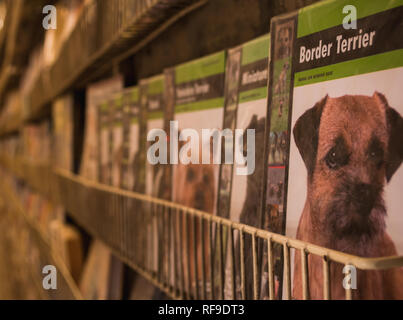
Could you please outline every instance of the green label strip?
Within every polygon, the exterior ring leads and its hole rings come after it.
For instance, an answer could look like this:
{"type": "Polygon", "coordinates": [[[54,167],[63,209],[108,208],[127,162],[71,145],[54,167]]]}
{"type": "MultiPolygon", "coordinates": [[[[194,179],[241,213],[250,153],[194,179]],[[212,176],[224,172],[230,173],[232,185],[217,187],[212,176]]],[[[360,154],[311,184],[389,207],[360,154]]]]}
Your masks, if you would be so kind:
{"type": "Polygon", "coordinates": [[[178,105],[175,108],[175,113],[179,113],[195,111],[210,109],[222,107],[224,106],[224,98],[222,97],[218,97],[220,98],[215,98],[207,100],[190,103],[186,104],[178,105]]]}
{"type": "Polygon", "coordinates": [[[239,103],[243,103],[256,100],[265,99],[267,96],[267,88],[266,86],[264,87],[258,88],[239,93],[239,103]]]}
{"type": "Polygon", "coordinates": [[[221,51],[221,52],[214,54],[208,56],[191,62],[180,65],[175,68],[175,80],[176,84],[186,83],[187,82],[203,78],[217,74],[224,73],[225,69],[225,51],[221,51]]]}
{"type": "Polygon", "coordinates": [[[296,87],[326,81],[338,79],[351,76],[385,70],[403,66],[403,49],[400,49],[389,52],[352,60],[331,65],[300,72],[295,74],[294,81],[294,86],[296,87]]]}
{"type": "Polygon", "coordinates": [[[300,8],[298,22],[298,38],[301,37],[343,24],[343,19],[348,15],[343,13],[343,8],[347,5],[352,5],[356,7],[357,19],[363,18],[390,9],[398,7],[403,5],[403,0],[330,0],[328,1],[323,1],[301,9],[300,8]]]}

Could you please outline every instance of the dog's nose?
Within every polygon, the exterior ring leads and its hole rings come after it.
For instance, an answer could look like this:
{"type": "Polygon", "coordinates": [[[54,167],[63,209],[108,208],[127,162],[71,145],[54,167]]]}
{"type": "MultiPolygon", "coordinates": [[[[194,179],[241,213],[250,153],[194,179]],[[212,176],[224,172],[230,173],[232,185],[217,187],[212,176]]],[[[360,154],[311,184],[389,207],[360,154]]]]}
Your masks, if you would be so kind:
{"type": "Polygon", "coordinates": [[[373,205],[375,201],[375,196],[374,188],[369,184],[363,183],[359,183],[355,185],[354,195],[356,200],[359,205],[359,212],[362,214],[367,215],[371,212],[373,205]]]}
{"type": "Polygon", "coordinates": [[[356,195],[363,200],[369,200],[371,197],[372,199],[373,193],[372,186],[369,184],[364,183],[360,183],[356,185],[356,195]]]}

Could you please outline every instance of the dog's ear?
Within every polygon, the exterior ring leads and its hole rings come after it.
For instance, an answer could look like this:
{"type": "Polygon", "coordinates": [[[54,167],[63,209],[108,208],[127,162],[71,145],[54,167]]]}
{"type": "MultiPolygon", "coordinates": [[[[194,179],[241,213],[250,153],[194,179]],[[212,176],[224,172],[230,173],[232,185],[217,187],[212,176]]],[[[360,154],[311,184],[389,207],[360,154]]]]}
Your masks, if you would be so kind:
{"type": "Polygon", "coordinates": [[[388,102],[385,96],[378,92],[374,92],[374,98],[385,107],[386,119],[389,137],[388,140],[388,145],[386,161],[386,177],[388,183],[393,175],[397,170],[400,166],[403,159],[403,119],[400,115],[396,110],[389,106],[388,102]]]}
{"type": "Polygon", "coordinates": [[[322,100],[315,104],[315,106],[307,110],[297,121],[293,129],[294,140],[308,171],[308,175],[312,176],[314,169],[316,159],[319,136],[319,128],[322,112],[328,98],[327,94],[322,100]]]}

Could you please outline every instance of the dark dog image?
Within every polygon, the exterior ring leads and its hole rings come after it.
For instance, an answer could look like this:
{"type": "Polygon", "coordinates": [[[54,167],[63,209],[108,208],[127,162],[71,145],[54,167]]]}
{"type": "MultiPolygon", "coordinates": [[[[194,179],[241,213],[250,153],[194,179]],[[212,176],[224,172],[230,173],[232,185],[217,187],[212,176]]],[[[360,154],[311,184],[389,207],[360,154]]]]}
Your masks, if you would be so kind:
{"type": "MultiPolygon", "coordinates": [[[[282,233],[283,219],[283,214],[280,210],[280,206],[277,204],[268,204],[265,211],[263,219],[263,229],[272,232],[278,233],[282,233]]],[[[274,272],[274,282],[275,280],[274,289],[275,297],[279,298],[280,279],[282,270],[281,255],[281,246],[274,244],[272,248],[273,252],[274,272]]],[[[261,294],[262,299],[266,300],[269,299],[268,292],[268,277],[267,272],[268,268],[267,249],[267,244],[265,244],[265,248],[263,252],[262,277],[261,294]]]]}
{"type": "Polygon", "coordinates": [[[190,164],[186,165],[182,164],[178,164],[176,179],[179,187],[177,189],[174,195],[174,201],[183,205],[203,211],[213,213],[214,209],[214,197],[215,193],[214,176],[214,165],[210,164],[190,164]]]}
{"type": "Polygon", "coordinates": [[[278,136],[277,132],[270,132],[269,138],[270,144],[270,151],[271,159],[270,163],[276,163],[276,159],[277,159],[276,155],[278,140],[278,136]]]}
{"type": "MultiPolygon", "coordinates": [[[[164,182],[164,170],[166,167],[165,165],[158,163],[159,164],[152,165],[152,175],[153,187],[151,195],[154,197],[156,197],[164,199],[170,199],[170,191],[167,187],[164,182]]],[[[159,156],[159,152],[158,150],[156,156],[159,156]]],[[[158,141],[158,137],[156,141],[158,141]]]]}
{"type": "MultiPolygon", "coordinates": [[[[298,119],[293,129],[294,139],[308,172],[308,180],[307,197],[297,230],[297,239],[362,257],[381,257],[398,255],[394,243],[386,232],[385,219],[387,211],[383,197],[383,190],[401,164],[403,157],[403,120],[400,114],[388,104],[387,98],[376,91],[373,96],[347,95],[335,98],[325,97],[298,119]]],[[[357,280],[358,290],[353,290],[353,299],[403,299],[403,270],[401,268],[378,271],[367,271],[357,270],[357,280]]],[[[321,299],[323,295],[322,259],[317,256],[308,256],[310,295],[312,299],[321,299]]],[[[333,263],[330,270],[331,294],[332,299],[344,299],[345,291],[342,285],[343,280],[342,265],[333,263]]],[[[302,299],[302,286],[300,253],[296,250],[294,275],[293,298],[302,299]]]]}
{"type": "MultiPolygon", "coordinates": [[[[263,153],[264,140],[265,124],[265,118],[258,119],[254,114],[249,124],[245,130],[243,138],[243,146],[244,156],[246,156],[247,141],[246,134],[247,129],[255,129],[255,150],[256,158],[255,169],[254,173],[248,176],[247,181],[246,201],[241,212],[240,218],[240,222],[250,225],[257,226],[261,224],[258,219],[256,215],[258,205],[258,201],[257,201],[260,190],[263,166],[263,157],[258,156],[263,153]]],[[[252,150],[248,151],[252,153],[252,150]]]]}
{"type": "Polygon", "coordinates": [[[268,167],[268,173],[267,182],[268,180],[267,189],[267,194],[266,199],[267,203],[271,204],[282,205],[284,198],[284,185],[285,171],[284,167],[268,167]]]}
{"type": "Polygon", "coordinates": [[[293,40],[292,37],[292,28],[293,27],[284,25],[285,26],[280,27],[277,33],[277,36],[276,41],[278,45],[277,46],[276,58],[279,59],[285,58],[290,56],[291,54],[291,45],[293,40]]]}
{"type": "MultiPolygon", "coordinates": [[[[173,196],[173,201],[182,205],[209,213],[214,214],[214,209],[216,192],[215,177],[217,165],[212,164],[212,157],[209,164],[183,164],[180,162],[176,167],[176,173],[174,174],[175,186],[173,196]]],[[[200,231],[200,227],[199,222],[196,222],[196,247],[193,246],[193,226],[189,218],[187,222],[183,218],[180,239],[184,256],[182,261],[183,265],[183,269],[186,281],[190,281],[192,287],[196,280],[201,281],[202,277],[202,235],[200,231]],[[197,278],[194,271],[194,255],[197,254],[197,278]],[[186,222],[188,226],[186,229],[186,222]],[[188,270],[188,263],[190,266],[188,270]],[[187,240],[187,246],[185,243],[187,240]],[[188,271],[190,268],[190,274],[188,271]]],[[[207,236],[207,227],[205,223],[204,235],[204,243],[205,271],[207,275],[209,271],[208,254],[209,240],[207,236]]],[[[199,162],[201,163],[202,159],[201,157],[202,153],[200,148],[199,156],[200,156],[199,162]]],[[[180,141],[179,150],[184,143],[180,141]]],[[[210,155],[214,154],[211,149],[210,155]]]]}
{"type": "Polygon", "coordinates": [[[268,204],[267,207],[266,213],[264,221],[264,229],[272,232],[279,233],[281,232],[282,228],[282,215],[280,212],[279,205],[277,204],[268,204]]]}
{"type": "Polygon", "coordinates": [[[270,163],[274,164],[272,163],[284,164],[286,160],[287,137],[287,132],[270,132],[270,157],[271,155],[270,163]]]}
{"type": "Polygon", "coordinates": [[[280,182],[274,183],[270,183],[268,192],[269,194],[269,198],[274,199],[276,199],[272,202],[276,203],[280,203],[282,202],[283,192],[283,183],[281,180],[280,182]]]}
{"type": "Polygon", "coordinates": [[[289,102],[289,94],[287,93],[282,95],[274,95],[273,100],[272,109],[270,117],[270,132],[282,132],[288,130],[289,102]]]}
{"type": "MultiPolygon", "coordinates": [[[[262,218],[259,213],[259,209],[260,205],[259,200],[259,196],[261,188],[263,172],[263,157],[259,156],[259,155],[263,154],[265,125],[265,118],[258,119],[257,115],[253,115],[251,120],[244,132],[243,143],[244,156],[246,156],[247,140],[246,135],[246,129],[256,129],[255,130],[255,172],[247,177],[246,197],[240,216],[240,223],[257,227],[261,227],[262,223],[262,218]]],[[[248,299],[253,298],[252,259],[251,241],[250,237],[245,237],[244,248],[244,254],[246,282],[247,286],[245,292],[248,299]]],[[[237,269],[237,294],[240,295],[240,271],[237,269]]],[[[239,259],[239,244],[237,241],[236,246],[236,251],[237,259],[239,259]]],[[[253,152],[251,149],[249,152],[253,152]]]]}

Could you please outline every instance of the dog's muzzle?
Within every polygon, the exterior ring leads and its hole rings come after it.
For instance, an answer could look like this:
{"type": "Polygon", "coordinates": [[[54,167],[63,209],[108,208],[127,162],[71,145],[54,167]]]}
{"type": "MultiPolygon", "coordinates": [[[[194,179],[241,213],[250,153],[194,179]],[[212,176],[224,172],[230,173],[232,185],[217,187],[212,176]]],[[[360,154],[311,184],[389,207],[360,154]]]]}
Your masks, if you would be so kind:
{"type": "Polygon", "coordinates": [[[359,183],[354,185],[352,192],[353,199],[355,205],[357,209],[357,213],[363,216],[368,216],[373,208],[376,200],[377,194],[377,190],[372,185],[363,183],[359,183]]]}

